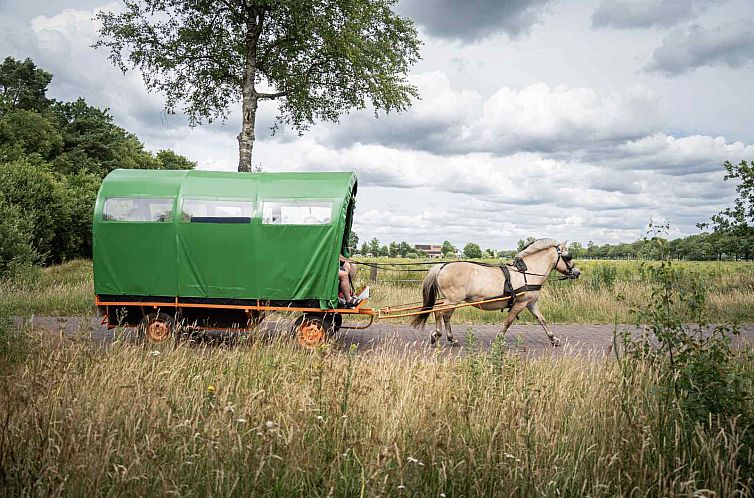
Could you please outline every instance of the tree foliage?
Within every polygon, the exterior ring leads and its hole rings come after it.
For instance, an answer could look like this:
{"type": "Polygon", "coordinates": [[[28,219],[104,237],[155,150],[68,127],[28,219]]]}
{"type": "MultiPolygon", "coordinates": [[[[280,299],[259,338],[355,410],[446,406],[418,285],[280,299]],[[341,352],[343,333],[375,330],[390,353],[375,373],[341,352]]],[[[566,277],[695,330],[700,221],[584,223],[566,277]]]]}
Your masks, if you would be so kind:
{"type": "Polygon", "coordinates": [[[444,257],[451,257],[456,256],[457,252],[457,248],[449,241],[445,240],[442,244],[442,246],[441,250],[444,257]]]}
{"type": "Polygon", "coordinates": [[[53,75],[37,67],[29,57],[22,62],[11,57],[6,57],[0,68],[0,108],[9,108],[42,111],[48,107],[49,101],[46,97],[46,90],[52,79],[53,75]]]}
{"type": "Polygon", "coordinates": [[[464,247],[463,252],[464,258],[475,259],[481,258],[483,254],[481,249],[479,245],[475,243],[467,243],[464,247]]]}
{"type": "Polygon", "coordinates": [[[174,112],[179,106],[193,125],[229,117],[233,104],[242,101],[242,128],[239,137],[239,171],[250,171],[255,130],[255,118],[259,100],[278,99],[277,125],[285,124],[301,132],[316,120],[336,121],[347,110],[365,108],[368,103],[377,111],[402,111],[417,95],[416,88],[406,81],[407,69],[418,59],[420,43],[412,22],[395,14],[392,9],[397,0],[316,0],[305,2],[293,0],[125,0],[125,11],[119,13],[102,11],[97,16],[101,22],[100,39],[94,46],[109,48],[111,61],[125,72],[129,67],[140,71],[147,87],[165,94],[167,112],[174,112]]]}
{"type": "Polygon", "coordinates": [[[726,171],[725,180],[738,180],[736,188],[737,197],[733,206],[729,207],[712,217],[714,231],[729,230],[744,232],[754,228],[754,161],[748,162],[743,160],[738,164],[734,164],[727,160],[723,165],[726,171]]]}
{"type": "Polygon", "coordinates": [[[73,102],[58,102],[48,98],[45,92],[53,76],[34,65],[32,60],[18,61],[9,57],[0,67],[0,217],[0,244],[0,278],[7,277],[18,268],[39,262],[50,263],[76,257],[90,257],[92,248],[91,227],[94,203],[102,178],[116,168],[191,169],[196,164],[170,150],[161,150],[156,155],[146,150],[136,136],[117,126],[109,112],[90,106],[82,97],[73,102]]]}

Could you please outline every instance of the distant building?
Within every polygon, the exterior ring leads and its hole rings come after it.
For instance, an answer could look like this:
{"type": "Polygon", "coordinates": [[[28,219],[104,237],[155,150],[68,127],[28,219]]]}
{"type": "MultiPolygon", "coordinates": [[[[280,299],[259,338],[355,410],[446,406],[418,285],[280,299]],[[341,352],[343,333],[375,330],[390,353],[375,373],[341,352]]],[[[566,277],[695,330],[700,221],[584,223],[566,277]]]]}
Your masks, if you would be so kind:
{"type": "Polygon", "coordinates": [[[426,244],[415,244],[414,247],[417,251],[422,251],[426,253],[430,258],[440,258],[443,256],[442,249],[442,245],[426,244]]]}

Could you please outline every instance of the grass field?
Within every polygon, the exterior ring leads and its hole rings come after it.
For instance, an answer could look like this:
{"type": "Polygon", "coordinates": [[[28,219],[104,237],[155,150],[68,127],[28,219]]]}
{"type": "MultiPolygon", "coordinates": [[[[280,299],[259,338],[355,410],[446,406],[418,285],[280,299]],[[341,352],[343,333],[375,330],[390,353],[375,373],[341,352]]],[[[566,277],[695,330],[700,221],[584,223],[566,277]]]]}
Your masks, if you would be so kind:
{"type": "Polygon", "coordinates": [[[661,394],[660,374],[649,363],[573,358],[526,360],[499,350],[473,353],[462,359],[386,350],[360,355],[323,351],[308,353],[281,343],[254,342],[232,348],[203,348],[186,345],[155,350],[120,343],[98,352],[87,341],[62,347],[37,337],[25,362],[0,378],[0,494],[50,496],[455,496],[747,496],[751,489],[752,449],[740,444],[741,429],[727,420],[690,427],[661,394]]]}
{"type": "MultiPolygon", "coordinates": [[[[496,343],[488,350],[475,349],[471,324],[463,358],[436,351],[410,352],[395,344],[358,354],[325,347],[309,353],[279,339],[245,338],[233,345],[199,346],[187,341],[154,348],[119,340],[102,349],[87,338],[66,339],[8,328],[8,315],[86,315],[92,313],[91,262],[81,260],[47,269],[33,284],[0,287],[0,496],[420,496],[453,497],[490,496],[629,496],[748,497],[754,492],[754,361],[746,351],[727,352],[700,342],[684,369],[646,358],[524,357],[496,343]],[[684,377],[704,387],[696,392],[677,387],[684,377]]],[[[553,321],[629,321],[628,306],[647,301],[653,287],[636,262],[581,262],[583,278],[578,281],[550,282],[543,297],[544,313],[553,321]]],[[[680,263],[675,266],[700,275],[712,321],[753,320],[754,266],[748,263],[680,263]]],[[[419,290],[413,273],[384,275],[373,287],[374,306],[415,301],[419,290]]],[[[462,310],[457,315],[461,321],[498,321],[503,314],[462,310]]],[[[356,283],[365,283],[369,275],[363,267],[356,283]]],[[[683,318],[682,306],[672,313],[683,318]]]]}
{"type": "MultiPolygon", "coordinates": [[[[630,321],[629,307],[644,303],[650,297],[650,286],[639,270],[640,263],[635,261],[577,261],[578,266],[582,269],[582,277],[575,281],[549,281],[543,290],[540,307],[548,321],[555,323],[609,323],[630,321]]],[[[93,287],[91,273],[91,261],[77,260],[65,264],[45,269],[41,279],[36,284],[12,288],[0,288],[5,306],[15,315],[85,315],[93,313],[93,287]]],[[[754,262],[675,262],[674,266],[699,276],[699,282],[706,287],[709,319],[714,322],[733,321],[754,322],[754,262]]],[[[421,299],[419,282],[424,274],[420,273],[379,271],[379,283],[371,284],[373,307],[413,302],[421,299]]],[[[459,323],[500,323],[504,317],[500,312],[484,312],[471,308],[457,310],[453,320],[459,323]]],[[[362,266],[355,280],[356,287],[368,285],[369,269],[362,266]]],[[[520,315],[522,322],[534,322],[533,318],[526,312],[520,315]]],[[[409,260],[379,259],[383,263],[409,260]]]]}

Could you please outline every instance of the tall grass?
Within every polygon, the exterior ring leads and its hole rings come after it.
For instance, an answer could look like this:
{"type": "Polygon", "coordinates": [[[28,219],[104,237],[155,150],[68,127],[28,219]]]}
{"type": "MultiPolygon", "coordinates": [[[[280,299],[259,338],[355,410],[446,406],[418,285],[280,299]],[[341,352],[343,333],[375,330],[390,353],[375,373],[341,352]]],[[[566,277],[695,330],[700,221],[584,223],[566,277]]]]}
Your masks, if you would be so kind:
{"type": "Polygon", "coordinates": [[[659,374],[649,363],[562,357],[525,360],[496,346],[489,352],[474,351],[460,359],[437,353],[414,353],[386,349],[363,355],[324,349],[309,354],[282,343],[252,342],[238,347],[207,349],[186,344],[154,351],[121,342],[98,352],[87,342],[53,348],[39,340],[28,360],[0,380],[0,493],[9,496],[153,496],[157,495],[278,496],[687,496],[750,496],[752,482],[745,470],[754,456],[739,444],[740,429],[730,420],[723,426],[702,423],[689,432],[675,409],[658,396],[659,374]]]}
{"type": "MultiPolygon", "coordinates": [[[[640,261],[576,261],[577,265],[582,271],[581,279],[562,281],[550,279],[541,291],[540,308],[548,321],[558,323],[602,323],[627,322],[631,320],[630,310],[645,303],[651,294],[651,284],[640,271],[640,261]]],[[[697,276],[708,294],[708,311],[710,320],[721,322],[733,321],[746,322],[754,321],[754,262],[674,262],[675,266],[697,276]]],[[[420,282],[424,272],[392,271],[378,270],[378,284],[371,284],[373,298],[370,305],[377,307],[419,301],[421,297],[420,282]]],[[[482,311],[469,307],[460,309],[454,313],[453,320],[458,323],[499,323],[501,319],[500,313],[482,311]]],[[[369,285],[369,267],[361,266],[356,278],[356,286],[369,285]]],[[[518,317],[522,322],[535,323],[535,319],[528,313],[523,313],[518,317]]],[[[408,261],[408,260],[384,259],[366,261],[385,264],[408,261]]],[[[406,269],[428,268],[418,265],[406,269]]]]}
{"type": "MultiPolygon", "coordinates": [[[[582,278],[574,281],[548,281],[542,292],[540,306],[546,318],[553,323],[612,323],[616,320],[623,322],[631,320],[629,309],[645,303],[651,293],[650,285],[639,271],[639,263],[635,261],[577,261],[578,266],[582,269],[582,278]]],[[[87,315],[93,313],[94,301],[91,262],[86,260],[76,260],[62,265],[46,268],[40,279],[26,284],[9,285],[0,283],[0,294],[9,312],[15,315],[87,315]]],[[[708,293],[708,311],[711,321],[754,321],[754,263],[740,262],[676,262],[676,266],[698,274],[708,293]]],[[[372,289],[370,306],[377,307],[413,302],[421,299],[420,282],[424,272],[379,272],[377,284],[369,283],[369,268],[360,265],[355,281],[357,288],[369,284],[372,289]]],[[[500,313],[484,312],[471,308],[463,308],[455,312],[453,320],[457,323],[498,323],[503,319],[500,313]]],[[[527,312],[520,315],[521,322],[536,322],[527,312]]],[[[382,263],[407,260],[390,260],[380,259],[382,263]]]]}
{"type": "Polygon", "coordinates": [[[80,316],[93,314],[94,306],[94,297],[91,260],[74,260],[62,264],[49,267],[44,269],[40,276],[26,280],[10,282],[0,282],[0,291],[5,309],[11,314],[27,316],[32,315],[45,315],[80,316]]]}

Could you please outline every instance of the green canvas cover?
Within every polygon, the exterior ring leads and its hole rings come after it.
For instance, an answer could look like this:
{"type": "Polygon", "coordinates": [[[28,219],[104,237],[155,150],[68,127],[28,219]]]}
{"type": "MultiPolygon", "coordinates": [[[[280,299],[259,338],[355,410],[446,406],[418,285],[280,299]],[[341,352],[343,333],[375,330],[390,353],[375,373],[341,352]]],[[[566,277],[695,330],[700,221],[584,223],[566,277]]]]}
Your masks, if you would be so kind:
{"type": "Polygon", "coordinates": [[[113,170],[104,180],[97,197],[93,222],[93,256],[95,292],[99,295],[281,300],[319,300],[323,309],[337,305],[339,253],[347,255],[347,241],[351,229],[357,180],[354,173],[237,173],[233,172],[134,170],[113,170]]]}

